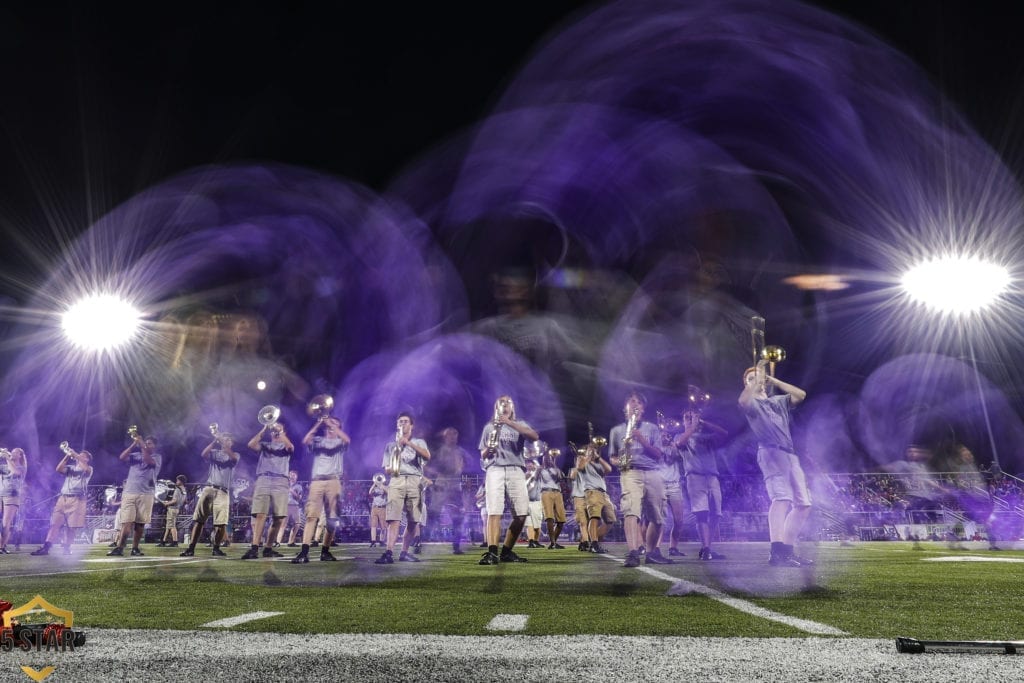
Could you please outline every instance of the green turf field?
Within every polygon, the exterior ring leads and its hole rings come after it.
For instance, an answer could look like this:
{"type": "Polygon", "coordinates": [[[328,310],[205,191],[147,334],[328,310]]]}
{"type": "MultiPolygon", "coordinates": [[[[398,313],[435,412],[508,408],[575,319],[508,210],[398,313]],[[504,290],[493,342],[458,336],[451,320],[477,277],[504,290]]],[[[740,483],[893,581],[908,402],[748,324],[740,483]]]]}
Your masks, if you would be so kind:
{"type": "MultiPolygon", "coordinates": [[[[31,557],[27,551],[0,557],[0,598],[20,606],[37,594],[75,614],[75,627],[196,629],[212,621],[258,611],[284,613],[232,626],[233,630],[296,633],[406,633],[464,635],[491,635],[488,624],[500,614],[526,615],[525,635],[600,634],[669,636],[798,637],[812,634],[800,619],[825,627],[824,635],[879,638],[907,635],[927,639],[1004,639],[1021,637],[1024,609],[1018,597],[1024,551],[1013,550],[952,549],[937,543],[877,543],[803,545],[804,552],[818,559],[813,571],[767,566],[767,544],[739,543],[716,546],[728,559],[699,563],[692,545],[675,565],[626,569],[615,559],[567,550],[520,550],[530,563],[479,567],[477,551],[454,557],[446,545],[426,545],[419,564],[374,565],[379,553],[363,544],[336,547],[337,563],[318,562],[315,550],[308,565],[293,565],[285,560],[239,561],[244,546],[229,547],[229,558],[214,558],[200,545],[195,558],[178,558],[178,550],[143,546],[145,558],[106,558],[106,547],[75,547],[75,556],[31,557]]],[[[611,554],[620,559],[626,552],[623,545],[610,544],[611,554]]]]}

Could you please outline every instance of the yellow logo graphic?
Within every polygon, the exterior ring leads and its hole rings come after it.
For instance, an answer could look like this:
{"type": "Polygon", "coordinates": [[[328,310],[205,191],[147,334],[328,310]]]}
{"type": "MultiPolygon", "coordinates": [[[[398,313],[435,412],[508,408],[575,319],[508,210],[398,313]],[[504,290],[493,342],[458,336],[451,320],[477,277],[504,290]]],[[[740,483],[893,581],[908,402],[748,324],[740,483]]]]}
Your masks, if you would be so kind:
{"type": "MultiPolygon", "coordinates": [[[[58,620],[63,623],[63,629],[71,629],[73,625],[73,612],[55,606],[40,595],[36,595],[32,600],[18,608],[3,611],[2,625],[5,630],[10,629],[16,624],[22,624],[18,617],[29,615],[36,617],[40,612],[57,618],[55,620],[45,619],[46,623],[58,623],[58,620]]],[[[42,681],[55,672],[55,666],[50,665],[38,670],[29,666],[20,666],[21,670],[34,681],[42,681]]],[[[40,649],[37,641],[36,650],[40,649]]],[[[37,621],[34,617],[31,621],[37,621]]]]}
{"type": "Polygon", "coordinates": [[[20,666],[23,672],[35,681],[42,681],[55,671],[55,666],[48,666],[38,671],[32,667],[26,666],[20,666]]]}

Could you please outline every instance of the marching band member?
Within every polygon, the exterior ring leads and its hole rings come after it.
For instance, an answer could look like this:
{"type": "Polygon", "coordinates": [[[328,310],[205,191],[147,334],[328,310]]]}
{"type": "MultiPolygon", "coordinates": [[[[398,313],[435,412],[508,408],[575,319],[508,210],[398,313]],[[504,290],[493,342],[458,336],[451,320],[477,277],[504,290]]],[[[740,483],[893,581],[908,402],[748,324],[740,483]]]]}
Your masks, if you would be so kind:
{"type": "Polygon", "coordinates": [[[717,534],[722,508],[722,498],[717,459],[714,446],[715,439],[727,433],[723,428],[703,420],[697,410],[686,410],[682,416],[684,431],[675,438],[675,444],[680,450],[690,504],[696,519],[701,545],[698,558],[702,560],[724,559],[724,556],[712,551],[711,544],[717,534]]]}
{"type": "Polygon", "coordinates": [[[430,499],[434,504],[433,519],[440,519],[440,513],[443,508],[448,508],[452,524],[452,542],[453,554],[463,554],[460,545],[464,519],[464,505],[461,479],[468,454],[458,443],[459,431],[453,427],[448,427],[441,431],[442,444],[430,460],[430,468],[434,483],[430,499]]]}
{"type": "Polygon", "coordinates": [[[184,475],[178,475],[175,480],[175,484],[171,491],[171,498],[165,501],[158,500],[154,501],[165,507],[165,530],[164,535],[156,547],[178,547],[177,519],[180,508],[185,502],[187,498],[185,487],[188,478],[184,475]]]}
{"type": "Polygon", "coordinates": [[[661,433],[656,424],[642,420],[647,398],[635,391],[628,395],[624,406],[625,422],[613,427],[609,436],[610,462],[620,468],[622,493],[620,504],[629,552],[624,563],[624,567],[638,567],[640,563],[640,547],[647,547],[646,564],[672,564],[671,560],[663,556],[658,548],[664,521],[665,496],[663,479],[659,467],[664,457],[660,449],[661,433]],[[640,520],[642,514],[649,522],[645,539],[641,531],[640,520]]]}
{"type": "Polygon", "coordinates": [[[584,493],[583,508],[586,520],[587,536],[590,540],[587,550],[593,553],[603,554],[607,552],[599,543],[610,528],[617,520],[615,509],[607,492],[605,476],[612,471],[612,465],[600,455],[600,451],[589,443],[582,453],[578,453],[576,464],[577,476],[584,493]]]}
{"type": "Polygon", "coordinates": [[[58,539],[61,529],[66,526],[64,549],[64,554],[71,555],[71,546],[78,531],[85,526],[86,508],[85,500],[89,482],[93,473],[91,463],[92,455],[87,451],[76,452],[65,443],[61,444],[65,455],[56,467],[56,471],[65,477],[51,516],[50,524],[44,544],[30,554],[37,556],[49,555],[49,550],[58,539]]]}
{"type": "Polygon", "coordinates": [[[795,555],[795,545],[802,527],[810,512],[811,500],[804,473],[794,447],[790,429],[790,410],[806,398],[806,392],[800,388],[777,379],[766,372],[767,361],[763,360],[743,373],[744,388],[739,398],[739,404],[758,442],[757,458],[771,502],[768,513],[768,522],[771,545],[769,565],[795,567],[812,565],[813,561],[795,555]],[[783,393],[769,397],[766,388],[769,382],[783,393]]]}
{"type": "Polygon", "coordinates": [[[536,441],[540,437],[529,424],[516,418],[515,407],[511,397],[506,395],[498,398],[495,403],[494,419],[484,427],[478,446],[485,471],[486,505],[488,512],[488,521],[485,535],[488,548],[479,563],[483,565],[496,565],[500,562],[527,562],[519,556],[513,550],[524,525],[529,509],[529,501],[524,471],[526,467],[522,449],[526,440],[536,441]],[[513,516],[499,557],[498,542],[506,494],[510,502],[513,516]]]}
{"type": "Polygon", "coordinates": [[[234,438],[232,434],[225,432],[215,434],[214,440],[204,448],[200,457],[208,463],[208,472],[206,482],[196,503],[188,548],[179,555],[185,557],[194,556],[194,552],[207,519],[213,518],[213,543],[212,556],[226,556],[220,547],[224,544],[230,513],[230,494],[235,468],[241,455],[233,450],[234,438]]]}
{"type": "Polygon", "coordinates": [[[683,552],[678,549],[679,542],[683,539],[687,509],[686,499],[683,492],[680,472],[681,456],[679,449],[667,432],[663,432],[662,448],[664,459],[660,467],[664,484],[665,495],[667,507],[672,516],[672,526],[669,534],[670,544],[668,552],[668,556],[686,556],[683,552]]]}
{"type": "Polygon", "coordinates": [[[538,475],[544,519],[546,523],[549,539],[548,549],[565,549],[557,542],[567,519],[562,491],[560,482],[564,479],[563,473],[555,464],[554,459],[550,453],[542,455],[542,466],[539,471],[538,475]]]}
{"type": "Polygon", "coordinates": [[[335,557],[329,551],[339,524],[339,504],[342,493],[343,458],[352,439],[343,431],[340,419],[322,415],[304,437],[303,442],[313,455],[311,478],[306,508],[306,519],[301,550],[291,561],[296,564],[309,562],[309,550],[319,517],[326,516],[326,530],[320,554],[320,561],[336,561],[335,557]],[[324,434],[316,435],[322,429],[324,434]]]}
{"type": "Polygon", "coordinates": [[[27,460],[24,450],[20,448],[14,448],[9,451],[0,448],[0,554],[8,554],[7,543],[10,538],[15,518],[21,505],[21,497],[27,473],[27,460]]]}
{"type": "Polygon", "coordinates": [[[527,459],[527,489],[529,501],[529,510],[525,524],[529,548],[544,548],[543,544],[539,542],[541,526],[544,520],[544,511],[541,499],[541,490],[540,483],[537,478],[540,468],[536,461],[527,459]]]}
{"type": "Polygon", "coordinates": [[[254,489],[251,507],[252,523],[252,537],[250,547],[241,559],[256,559],[260,556],[259,549],[264,533],[264,528],[267,516],[272,515],[272,522],[262,554],[264,558],[283,557],[271,547],[287,514],[288,492],[288,473],[290,469],[290,459],[294,452],[294,446],[288,437],[284,425],[278,421],[264,426],[247,444],[250,450],[259,452],[256,483],[254,489]],[[269,431],[271,441],[263,441],[262,437],[269,431]]]}
{"type": "Polygon", "coordinates": [[[578,526],[580,537],[580,541],[578,545],[578,551],[590,551],[591,539],[589,535],[583,478],[578,468],[574,465],[569,474],[571,482],[571,496],[573,500],[574,512],[574,518],[578,526]]]}
{"type": "Polygon", "coordinates": [[[129,537],[133,538],[130,556],[143,556],[139,546],[146,524],[150,522],[155,495],[156,482],[163,456],[156,452],[157,442],[155,437],[149,436],[144,439],[136,432],[131,431],[133,442],[120,454],[119,459],[129,464],[129,472],[125,483],[121,506],[122,522],[122,530],[118,545],[107,553],[108,556],[123,556],[123,551],[129,537]]]}
{"type": "Polygon", "coordinates": [[[289,493],[287,518],[281,527],[277,541],[277,545],[284,543],[286,532],[288,532],[288,547],[297,547],[296,540],[298,531],[304,529],[305,523],[302,507],[302,500],[304,492],[302,485],[298,481],[298,473],[294,470],[289,470],[289,493]]]}
{"type": "Polygon", "coordinates": [[[388,493],[388,488],[385,483],[385,478],[383,474],[378,474],[373,476],[373,481],[367,493],[370,500],[370,518],[369,522],[371,538],[370,548],[380,545],[385,545],[386,537],[386,512],[388,493]],[[385,538],[380,538],[383,531],[385,538]]]}
{"type": "Polygon", "coordinates": [[[414,420],[410,413],[403,412],[398,415],[396,440],[389,443],[385,450],[383,466],[390,472],[391,478],[389,483],[386,516],[388,527],[386,551],[374,563],[379,564],[390,564],[394,563],[393,550],[396,544],[401,517],[404,510],[408,521],[399,561],[419,562],[415,555],[408,552],[421,518],[421,484],[424,463],[430,460],[431,455],[425,441],[418,438],[412,438],[414,420]]]}

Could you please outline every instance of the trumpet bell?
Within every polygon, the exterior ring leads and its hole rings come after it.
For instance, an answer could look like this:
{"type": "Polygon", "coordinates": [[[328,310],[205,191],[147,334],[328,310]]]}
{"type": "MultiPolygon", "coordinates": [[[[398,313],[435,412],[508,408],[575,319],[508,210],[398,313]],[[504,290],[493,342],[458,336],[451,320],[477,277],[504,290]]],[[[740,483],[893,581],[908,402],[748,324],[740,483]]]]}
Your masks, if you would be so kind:
{"type": "Polygon", "coordinates": [[[770,345],[763,348],[761,355],[762,360],[765,360],[771,363],[778,363],[784,361],[786,358],[786,353],[783,347],[774,345],[770,345]]]}
{"type": "Polygon", "coordinates": [[[599,450],[607,445],[607,440],[605,437],[597,436],[591,440],[591,446],[599,450]]]}
{"type": "Polygon", "coordinates": [[[139,436],[139,431],[138,426],[133,424],[128,427],[127,431],[127,435],[133,440],[139,436]]]}
{"type": "Polygon", "coordinates": [[[326,394],[321,394],[313,397],[307,405],[307,415],[312,418],[319,418],[328,416],[334,408],[334,398],[326,394]]]}
{"type": "Polygon", "coordinates": [[[373,480],[375,484],[381,485],[383,484],[385,480],[385,476],[382,474],[377,474],[373,475],[373,480]]]}
{"type": "Polygon", "coordinates": [[[267,405],[260,409],[257,419],[259,423],[265,426],[271,425],[277,422],[281,413],[280,408],[274,405],[267,405]]]}

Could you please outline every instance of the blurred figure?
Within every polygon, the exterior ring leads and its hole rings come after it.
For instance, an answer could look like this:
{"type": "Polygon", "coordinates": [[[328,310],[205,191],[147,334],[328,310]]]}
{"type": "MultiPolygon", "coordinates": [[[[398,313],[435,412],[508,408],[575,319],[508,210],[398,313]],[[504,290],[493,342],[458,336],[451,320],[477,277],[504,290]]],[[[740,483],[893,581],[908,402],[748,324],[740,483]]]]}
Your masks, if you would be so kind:
{"type": "Polygon", "coordinates": [[[157,547],[178,547],[177,517],[179,511],[187,499],[187,493],[185,489],[187,478],[183,475],[178,475],[175,480],[175,484],[169,493],[170,497],[166,500],[157,500],[157,502],[165,507],[165,532],[157,547]]]}
{"type": "Polygon", "coordinates": [[[681,415],[684,429],[675,439],[675,444],[680,450],[686,486],[692,512],[695,516],[701,544],[698,558],[702,560],[724,559],[723,555],[712,551],[711,545],[718,533],[719,520],[722,513],[722,498],[717,457],[715,449],[717,440],[726,434],[726,430],[703,419],[697,410],[688,410],[681,415]]]}
{"type": "Polygon", "coordinates": [[[468,454],[458,443],[459,433],[455,427],[447,427],[441,431],[442,443],[431,459],[428,470],[434,481],[431,497],[434,505],[431,517],[439,520],[442,509],[446,508],[450,515],[452,526],[452,544],[453,554],[463,554],[460,545],[464,519],[464,507],[462,485],[462,477],[468,454]]]}
{"type": "Polygon", "coordinates": [[[370,500],[370,517],[369,522],[371,539],[370,548],[380,545],[384,545],[386,540],[386,513],[388,489],[385,483],[385,475],[376,473],[367,494],[370,500]]]}
{"type": "Polygon", "coordinates": [[[539,542],[541,526],[544,518],[540,484],[538,477],[540,469],[537,462],[531,459],[527,461],[526,480],[529,503],[529,510],[525,524],[529,548],[540,548],[545,547],[539,542]]]}
{"type": "Polygon", "coordinates": [[[538,480],[541,491],[541,499],[544,519],[547,526],[549,541],[548,549],[565,549],[557,542],[567,520],[564,500],[561,488],[561,483],[564,478],[562,471],[557,466],[549,452],[542,456],[541,468],[538,473],[538,480]]]}
{"type": "Polygon", "coordinates": [[[605,478],[612,470],[612,464],[602,457],[599,451],[589,443],[582,453],[579,453],[576,462],[577,478],[581,483],[584,493],[584,507],[586,521],[587,537],[590,543],[586,548],[589,552],[603,554],[607,552],[599,543],[617,520],[614,507],[608,494],[605,478]]]}
{"type": "Polygon", "coordinates": [[[22,496],[27,474],[27,458],[23,449],[19,448],[14,448],[9,451],[0,448],[0,554],[8,554],[7,544],[10,539],[15,520],[22,503],[22,496]]]}
{"type": "Polygon", "coordinates": [[[768,513],[768,521],[771,546],[769,565],[798,567],[813,565],[813,561],[798,556],[794,551],[800,532],[810,512],[811,500],[804,473],[794,447],[790,429],[790,409],[806,399],[806,392],[796,386],[780,381],[766,372],[767,360],[744,372],[744,388],[739,399],[739,404],[758,442],[757,458],[771,502],[768,513]],[[783,393],[769,397],[766,388],[769,383],[783,393]]]}
{"type": "Polygon", "coordinates": [[[30,554],[37,556],[49,555],[49,550],[58,539],[62,528],[66,528],[64,546],[64,555],[71,555],[71,546],[78,531],[85,526],[86,508],[86,498],[89,482],[93,473],[91,463],[92,455],[87,451],[76,452],[68,446],[61,445],[64,449],[64,456],[56,467],[56,471],[63,476],[64,480],[50,519],[50,524],[44,544],[30,554]]]}
{"type": "Polygon", "coordinates": [[[935,522],[941,510],[941,498],[947,494],[937,480],[932,467],[934,452],[926,446],[912,443],[907,445],[903,459],[883,465],[880,469],[885,472],[900,475],[900,482],[904,488],[905,509],[911,522],[915,524],[935,522]]]}
{"type": "Polygon", "coordinates": [[[663,432],[661,448],[664,456],[660,469],[663,478],[667,510],[672,514],[672,525],[669,531],[669,546],[668,555],[679,557],[686,555],[678,549],[678,544],[685,536],[685,522],[688,511],[687,501],[682,488],[680,468],[682,456],[671,435],[663,432]]]}
{"type": "Polygon", "coordinates": [[[288,535],[287,547],[298,547],[295,541],[299,531],[304,529],[305,521],[301,505],[304,494],[302,485],[298,481],[298,473],[294,470],[289,470],[289,486],[288,513],[286,521],[282,525],[275,546],[284,543],[286,531],[288,535]]]}
{"type": "Polygon", "coordinates": [[[580,535],[578,550],[584,552],[591,551],[591,538],[589,534],[585,497],[585,491],[583,477],[578,467],[574,464],[570,471],[569,476],[571,483],[571,494],[574,510],[574,518],[577,524],[580,535]]]}

